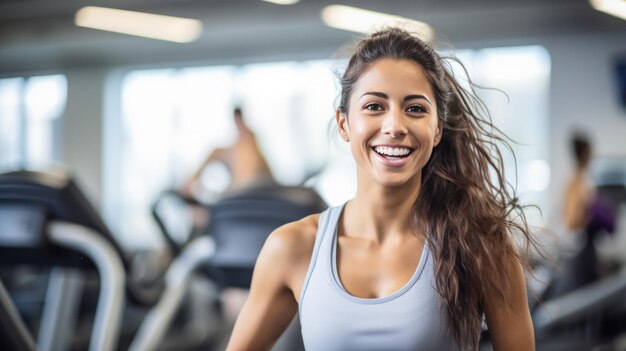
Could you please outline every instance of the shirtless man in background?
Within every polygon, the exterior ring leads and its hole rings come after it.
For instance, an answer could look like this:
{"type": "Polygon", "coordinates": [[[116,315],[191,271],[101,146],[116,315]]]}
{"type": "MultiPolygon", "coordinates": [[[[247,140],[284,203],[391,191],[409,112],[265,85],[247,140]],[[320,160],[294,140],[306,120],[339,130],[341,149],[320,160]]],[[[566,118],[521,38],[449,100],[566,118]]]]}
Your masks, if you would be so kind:
{"type": "Polygon", "coordinates": [[[183,195],[189,197],[193,197],[204,170],[211,162],[219,162],[225,165],[230,172],[231,180],[229,188],[226,192],[231,192],[253,187],[267,185],[271,185],[275,183],[270,168],[259,147],[253,131],[244,123],[241,108],[235,108],[233,116],[238,134],[237,138],[234,144],[228,147],[215,149],[204,161],[200,166],[183,185],[180,190],[183,195]]]}

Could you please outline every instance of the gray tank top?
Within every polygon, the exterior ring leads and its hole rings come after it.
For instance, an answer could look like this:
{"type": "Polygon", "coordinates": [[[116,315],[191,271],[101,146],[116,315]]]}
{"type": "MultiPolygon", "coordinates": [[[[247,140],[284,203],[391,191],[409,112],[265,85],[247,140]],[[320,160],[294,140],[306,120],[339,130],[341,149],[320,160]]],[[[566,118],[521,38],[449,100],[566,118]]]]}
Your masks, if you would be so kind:
{"type": "Polygon", "coordinates": [[[434,288],[433,266],[427,245],[425,245],[418,267],[411,278],[401,289],[390,295],[379,298],[361,298],[350,295],[343,287],[338,276],[336,262],[338,223],[343,206],[330,208],[321,214],[312,257],[304,282],[300,298],[299,313],[305,349],[309,351],[383,350],[387,351],[400,350],[458,350],[454,338],[447,332],[447,322],[440,308],[440,298],[434,288]]]}

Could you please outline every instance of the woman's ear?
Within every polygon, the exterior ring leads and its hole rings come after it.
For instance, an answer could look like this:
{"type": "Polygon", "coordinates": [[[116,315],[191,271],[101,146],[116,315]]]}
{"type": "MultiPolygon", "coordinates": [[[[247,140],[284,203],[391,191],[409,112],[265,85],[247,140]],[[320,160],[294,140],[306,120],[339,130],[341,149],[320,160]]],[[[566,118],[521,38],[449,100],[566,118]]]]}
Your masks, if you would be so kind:
{"type": "Polygon", "coordinates": [[[336,121],[340,135],[344,141],[349,142],[349,126],[347,118],[347,116],[338,109],[336,111],[336,121]]]}
{"type": "Polygon", "coordinates": [[[437,146],[440,142],[442,137],[442,131],[443,129],[441,123],[437,126],[436,134],[435,135],[434,142],[433,146],[437,146]]]}

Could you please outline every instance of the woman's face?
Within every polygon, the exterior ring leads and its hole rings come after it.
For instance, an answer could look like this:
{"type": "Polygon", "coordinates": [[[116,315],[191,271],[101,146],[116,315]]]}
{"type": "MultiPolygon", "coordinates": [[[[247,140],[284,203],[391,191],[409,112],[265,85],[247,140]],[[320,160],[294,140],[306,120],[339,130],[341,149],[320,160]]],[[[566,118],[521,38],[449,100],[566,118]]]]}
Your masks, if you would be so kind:
{"type": "Polygon", "coordinates": [[[353,87],[347,116],[338,112],[336,118],[342,138],[350,143],[351,151],[357,163],[359,177],[366,175],[378,184],[392,187],[404,185],[408,182],[421,182],[421,171],[429,159],[433,149],[440,141],[441,133],[438,123],[435,97],[431,86],[421,66],[409,60],[383,59],[374,64],[362,74],[353,87]]]}

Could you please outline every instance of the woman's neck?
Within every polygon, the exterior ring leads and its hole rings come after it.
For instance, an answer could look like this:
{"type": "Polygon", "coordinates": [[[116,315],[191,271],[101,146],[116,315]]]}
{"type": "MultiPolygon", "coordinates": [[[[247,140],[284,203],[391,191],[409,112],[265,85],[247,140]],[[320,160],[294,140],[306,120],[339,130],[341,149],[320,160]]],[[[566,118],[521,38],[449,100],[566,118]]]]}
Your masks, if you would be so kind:
{"type": "Polygon", "coordinates": [[[347,204],[344,213],[344,224],[346,231],[349,235],[356,235],[380,242],[384,241],[392,236],[414,234],[415,230],[411,225],[411,221],[413,206],[419,194],[420,188],[419,182],[417,180],[398,187],[387,187],[376,184],[368,184],[368,186],[358,186],[357,193],[354,199],[347,204]]]}

